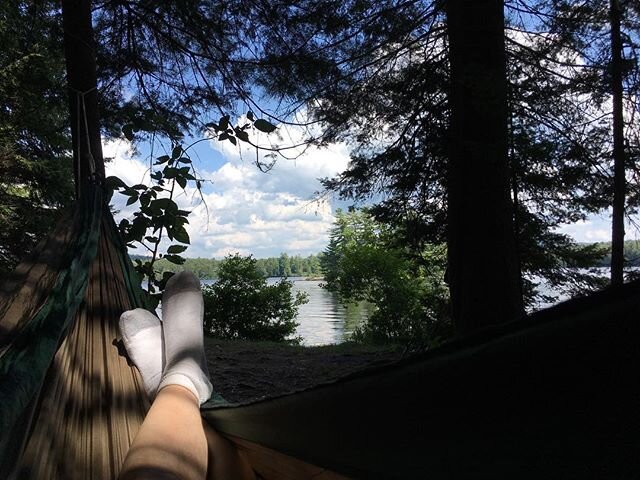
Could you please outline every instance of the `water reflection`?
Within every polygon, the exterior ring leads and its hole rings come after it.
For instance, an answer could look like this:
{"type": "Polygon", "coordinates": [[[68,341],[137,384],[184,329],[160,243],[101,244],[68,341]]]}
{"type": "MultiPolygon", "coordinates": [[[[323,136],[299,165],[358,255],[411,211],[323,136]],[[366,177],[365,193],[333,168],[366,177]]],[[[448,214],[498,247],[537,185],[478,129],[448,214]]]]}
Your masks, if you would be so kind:
{"type": "MultiPolygon", "coordinates": [[[[372,310],[373,306],[365,302],[353,303],[345,306],[341,303],[337,294],[328,291],[320,286],[321,280],[308,280],[293,277],[289,279],[293,284],[293,293],[300,291],[308,294],[308,302],[300,307],[295,321],[299,324],[294,335],[302,338],[302,345],[313,346],[341,343],[345,341],[357,326],[367,319],[372,310]]],[[[273,284],[280,280],[279,278],[268,278],[268,284],[273,284]]],[[[201,280],[201,284],[213,284],[216,280],[201,280]]],[[[161,318],[161,305],[155,313],[161,318]]],[[[147,288],[145,283],[142,288],[147,288]]]]}
{"type": "Polygon", "coordinates": [[[343,306],[336,294],[320,287],[320,282],[316,280],[291,279],[294,292],[301,291],[309,295],[307,304],[300,306],[296,320],[299,324],[295,334],[303,338],[303,345],[320,345],[343,342],[364,319],[365,321],[372,307],[364,302],[343,306]]]}

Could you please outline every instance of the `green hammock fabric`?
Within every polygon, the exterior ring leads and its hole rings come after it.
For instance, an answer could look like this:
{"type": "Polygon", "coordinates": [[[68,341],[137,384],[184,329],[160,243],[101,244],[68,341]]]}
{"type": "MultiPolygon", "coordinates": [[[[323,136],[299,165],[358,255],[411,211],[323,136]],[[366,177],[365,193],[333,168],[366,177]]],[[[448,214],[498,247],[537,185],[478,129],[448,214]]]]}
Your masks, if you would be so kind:
{"type": "Polygon", "coordinates": [[[20,447],[26,434],[28,412],[42,384],[45,374],[78,306],[82,300],[86,289],[89,270],[96,253],[100,233],[101,199],[97,191],[92,200],[91,208],[81,208],[77,241],[70,252],[59,252],[64,255],[74,254],[58,273],[56,281],[47,299],[38,312],[27,324],[22,327],[0,359],[0,477],[8,475],[12,463],[17,458],[16,447],[20,447]]]}
{"type": "Polygon", "coordinates": [[[79,205],[72,220],[61,223],[61,231],[54,234],[27,263],[27,268],[3,290],[0,327],[4,327],[0,353],[0,478],[7,478],[11,472],[21,478],[68,478],[64,472],[84,470],[78,465],[96,463],[90,456],[113,457],[113,453],[88,449],[82,446],[84,434],[99,438],[96,429],[103,429],[106,436],[125,431],[124,437],[116,440],[108,447],[119,452],[116,459],[107,460],[113,465],[100,466],[102,472],[95,472],[94,478],[113,478],[148,405],[144,391],[136,385],[136,373],[118,353],[117,345],[111,345],[117,335],[117,319],[124,309],[145,304],[136,274],[126,256],[126,249],[106,208],[100,188],[96,188],[85,202],[79,205]],[[131,423],[119,415],[110,415],[109,410],[124,402],[124,397],[130,397],[131,423]],[[76,451],[73,461],[56,460],[55,455],[67,455],[76,451]],[[23,462],[31,451],[38,469],[23,462]],[[40,276],[47,277],[48,281],[30,289],[40,276]],[[52,398],[69,404],[51,407],[52,398]],[[91,350],[101,351],[97,360],[91,357],[91,350]],[[118,385],[113,385],[114,379],[99,377],[111,374],[118,385]],[[67,438],[53,442],[57,435],[67,438]],[[97,398],[99,403],[94,407],[91,402],[97,398]]]}
{"type": "Polygon", "coordinates": [[[376,479],[543,478],[595,478],[622,479],[640,476],[640,388],[638,377],[640,362],[640,283],[634,282],[617,291],[607,291],[564,303],[520,321],[487,330],[390,367],[376,369],[303,392],[241,406],[208,406],[202,414],[217,430],[356,478],[376,479]]]}
{"type": "MultiPolygon", "coordinates": [[[[289,395],[245,405],[228,405],[218,398],[203,407],[203,417],[245,451],[262,478],[342,478],[325,469],[359,478],[636,478],[640,469],[640,389],[637,378],[640,361],[640,283],[635,282],[615,291],[606,291],[531,315],[527,320],[492,328],[392,366],[370,370],[336,382],[289,395]],[[312,469],[300,467],[300,462],[316,465],[312,469]],[[287,463],[298,465],[283,474],[287,463]]],[[[12,474],[17,478],[116,478],[126,452],[148,407],[139,376],[117,351],[117,318],[123,310],[144,304],[138,281],[98,189],[88,202],[79,208],[63,241],[45,244],[42,262],[55,264],[55,275],[35,259],[23,277],[0,291],[0,479],[12,474]],[[11,306],[12,299],[25,304],[23,309],[11,306]]]]}

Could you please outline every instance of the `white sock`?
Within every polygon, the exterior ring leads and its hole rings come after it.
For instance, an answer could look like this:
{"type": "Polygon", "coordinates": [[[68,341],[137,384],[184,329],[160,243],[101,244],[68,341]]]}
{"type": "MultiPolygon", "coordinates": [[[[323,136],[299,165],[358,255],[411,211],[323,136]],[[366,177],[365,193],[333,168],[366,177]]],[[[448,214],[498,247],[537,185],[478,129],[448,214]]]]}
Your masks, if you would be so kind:
{"type": "Polygon", "coordinates": [[[204,305],[199,281],[192,272],[181,272],[174,275],[169,281],[166,286],[162,301],[163,335],[165,358],[165,365],[159,389],[169,385],[180,385],[192,391],[202,405],[212,394],[212,385],[210,381],[204,349],[203,330],[203,323],[204,305]]]}
{"type": "Polygon", "coordinates": [[[153,399],[157,393],[163,370],[162,329],[160,320],[152,313],[141,308],[123,312],[120,318],[119,325],[125,347],[130,358],[141,373],[145,389],[149,397],[153,399]]]}

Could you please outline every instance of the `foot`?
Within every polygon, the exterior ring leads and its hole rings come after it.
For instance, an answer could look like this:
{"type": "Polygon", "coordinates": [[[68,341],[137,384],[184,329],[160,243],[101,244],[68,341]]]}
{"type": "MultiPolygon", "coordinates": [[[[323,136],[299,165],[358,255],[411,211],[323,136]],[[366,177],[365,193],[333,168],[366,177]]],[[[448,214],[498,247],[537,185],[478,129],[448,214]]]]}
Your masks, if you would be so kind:
{"type": "Polygon", "coordinates": [[[162,298],[163,336],[165,359],[165,365],[159,389],[169,385],[180,385],[188,389],[194,394],[201,404],[208,400],[212,392],[204,350],[203,329],[203,323],[204,305],[199,280],[190,272],[181,272],[174,275],[167,284],[162,298]]]}
{"type": "Polygon", "coordinates": [[[141,373],[145,390],[152,400],[157,393],[163,370],[162,339],[162,328],[160,320],[152,313],[140,308],[123,312],[120,318],[119,325],[124,345],[129,357],[141,373]]]}

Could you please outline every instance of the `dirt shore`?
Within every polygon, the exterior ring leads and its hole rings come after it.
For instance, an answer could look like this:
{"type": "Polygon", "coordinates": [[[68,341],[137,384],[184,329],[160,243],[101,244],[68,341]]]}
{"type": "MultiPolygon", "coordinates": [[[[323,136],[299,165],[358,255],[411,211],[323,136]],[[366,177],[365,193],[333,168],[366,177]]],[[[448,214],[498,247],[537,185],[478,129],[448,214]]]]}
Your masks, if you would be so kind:
{"type": "Polygon", "coordinates": [[[304,347],[265,342],[255,342],[233,341],[205,338],[205,348],[214,389],[229,402],[245,402],[301,390],[322,383],[334,380],[346,375],[374,365],[380,365],[395,361],[401,357],[403,349],[391,347],[381,347],[346,344],[317,347],[304,347]]]}

